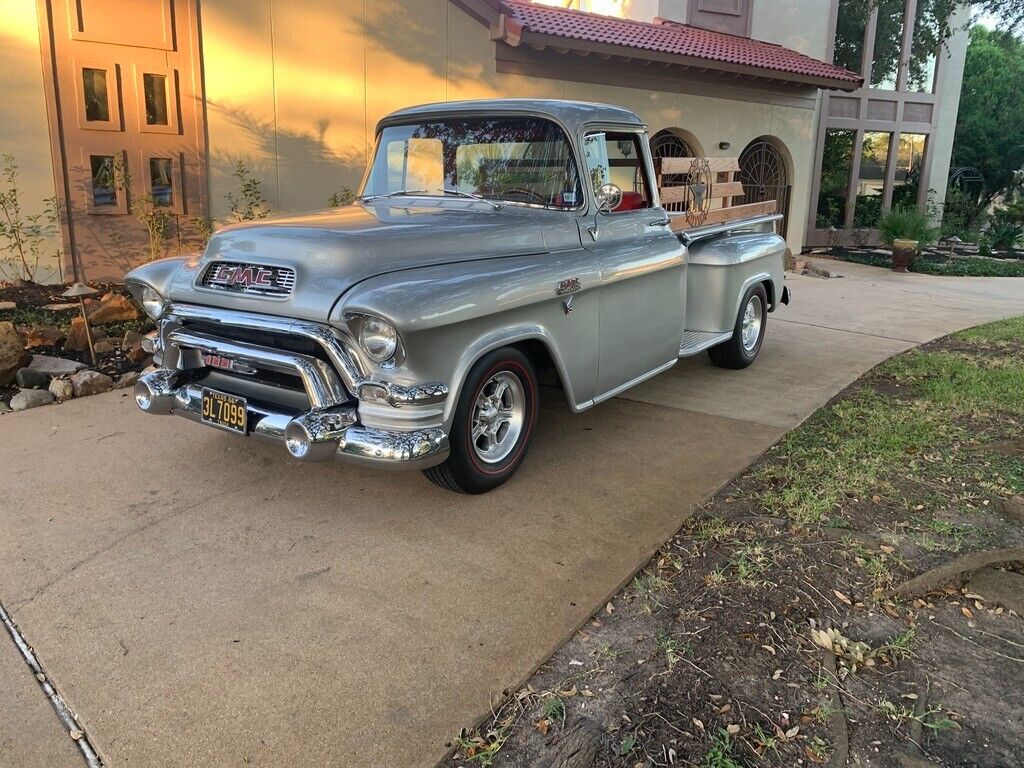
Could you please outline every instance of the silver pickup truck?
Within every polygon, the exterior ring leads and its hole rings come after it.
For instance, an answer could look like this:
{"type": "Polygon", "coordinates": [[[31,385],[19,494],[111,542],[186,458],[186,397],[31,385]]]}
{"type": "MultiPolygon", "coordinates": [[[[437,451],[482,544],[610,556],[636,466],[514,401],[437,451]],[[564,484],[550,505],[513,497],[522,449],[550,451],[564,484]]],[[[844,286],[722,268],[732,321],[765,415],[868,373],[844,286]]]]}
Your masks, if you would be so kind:
{"type": "Polygon", "coordinates": [[[133,269],[125,281],[159,329],[150,338],[155,366],[140,378],[134,395],[142,411],[178,415],[227,431],[282,442],[292,457],[303,461],[342,460],[379,468],[419,468],[435,483],[456,492],[483,493],[505,482],[523,462],[539,413],[538,380],[545,375],[561,388],[572,411],[583,411],[671,367],[678,358],[706,351],[714,365],[740,370],[753,362],[763,344],[767,314],[789,299],[783,273],[784,240],[774,233],[774,214],[738,218],[709,204],[719,174],[697,159],[686,177],[686,212],[670,216],[660,202],[660,168],[650,156],[646,127],[636,113],[615,106],[544,100],[493,100],[412,107],[389,115],[378,124],[373,156],[356,201],[349,207],[233,225],[216,231],[202,255],[165,259],[133,269]]]}

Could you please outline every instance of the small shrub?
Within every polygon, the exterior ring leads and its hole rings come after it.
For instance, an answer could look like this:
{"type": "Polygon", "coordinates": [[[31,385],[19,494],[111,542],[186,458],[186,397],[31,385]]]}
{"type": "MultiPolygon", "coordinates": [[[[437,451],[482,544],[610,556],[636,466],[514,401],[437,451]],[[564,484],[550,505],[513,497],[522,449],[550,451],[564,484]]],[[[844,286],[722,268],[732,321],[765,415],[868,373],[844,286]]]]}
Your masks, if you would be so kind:
{"type": "Polygon", "coordinates": [[[269,207],[262,190],[261,182],[254,177],[243,161],[239,160],[236,164],[234,175],[239,181],[239,193],[227,192],[226,197],[230,205],[230,215],[232,220],[237,222],[263,219],[269,215],[269,207]]]}
{"type": "Polygon", "coordinates": [[[900,206],[892,209],[882,215],[878,221],[878,227],[881,240],[891,246],[895,240],[915,240],[921,247],[934,243],[939,234],[939,229],[933,225],[931,219],[928,214],[913,207],[906,207],[900,206]]]}
{"type": "Polygon", "coordinates": [[[351,204],[355,198],[353,191],[347,187],[342,187],[340,190],[331,194],[328,199],[328,206],[333,208],[345,206],[351,204]]]}
{"type": "Polygon", "coordinates": [[[989,250],[1011,250],[1015,248],[1024,234],[1024,226],[1014,211],[1005,208],[996,210],[990,220],[988,229],[983,236],[983,244],[989,246],[989,250]]]}
{"type": "Polygon", "coordinates": [[[58,205],[56,197],[43,199],[43,212],[34,214],[24,214],[21,208],[20,193],[18,186],[18,167],[12,154],[2,154],[2,167],[0,171],[3,187],[0,191],[0,238],[5,241],[0,247],[0,276],[9,278],[22,277],[31,282],[38,282],[40,266],[48,240],[57,234],[58,205]]]}

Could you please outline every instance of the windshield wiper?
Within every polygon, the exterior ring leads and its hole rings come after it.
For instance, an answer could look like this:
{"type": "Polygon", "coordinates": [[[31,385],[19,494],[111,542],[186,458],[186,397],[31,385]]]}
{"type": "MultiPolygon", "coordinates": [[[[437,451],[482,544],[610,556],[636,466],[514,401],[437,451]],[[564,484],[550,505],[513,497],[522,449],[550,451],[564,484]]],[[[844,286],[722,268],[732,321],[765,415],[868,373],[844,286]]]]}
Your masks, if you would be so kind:
{"type": "Polygon", "coordinates": [[[388,198],[395,196],[419,194],[428,192],[426,189],[410,189],[408,190],[400,190],[384,193],[360,196],[358,199],[362,201],[367,201],[379,199],[388,198]]]}
{"type": "Polygon", "coordinates": [[[500,210],[503,204],[489,199],[477,194],[471,193],[456,189],[442,188],[438,188],[438,190],[446,194],[455,195],[485,202],[491,205],[494,210],[500,210]]]}

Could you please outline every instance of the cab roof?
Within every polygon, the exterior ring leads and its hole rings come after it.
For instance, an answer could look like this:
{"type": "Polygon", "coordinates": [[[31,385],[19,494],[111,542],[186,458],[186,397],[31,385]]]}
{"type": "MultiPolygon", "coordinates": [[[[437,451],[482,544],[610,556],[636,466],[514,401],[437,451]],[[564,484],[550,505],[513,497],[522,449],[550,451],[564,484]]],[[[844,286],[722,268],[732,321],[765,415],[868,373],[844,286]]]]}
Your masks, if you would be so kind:
{"type": "Polygon", "coordinates": [[[633,111],[613,105],[578,101],[550,99],[487,99],[433,103],[405,108],[389,114],[378,123],[377,132],[386,126],[410,122],[410,118],[417,119],[496,114],[527,115],[551,119],[559,123],[572,133],[585,125],[595,123],[609,123],[641,128],[646,127],[642,119],[633,111]]]}

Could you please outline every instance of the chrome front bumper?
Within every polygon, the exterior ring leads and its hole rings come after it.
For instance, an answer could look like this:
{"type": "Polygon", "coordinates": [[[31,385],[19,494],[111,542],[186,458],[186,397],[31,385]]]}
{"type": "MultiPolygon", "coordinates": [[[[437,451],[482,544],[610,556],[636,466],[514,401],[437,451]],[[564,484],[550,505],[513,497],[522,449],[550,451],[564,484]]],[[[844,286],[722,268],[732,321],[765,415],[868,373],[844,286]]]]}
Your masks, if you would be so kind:
{"type": "MultiPolygon", "coordinates": [[[[265,440],[284,444],[293,457],[306,461],[322,461],[339,460],[376,468],[421,469],[439,464],[447,458],[449,450],[447,435],[438,427],[409,432],[387,431],[368,428],[357,423],[357,412],[355,408],[343,406],[316,408],[294,416],[276,412],[251,404],[247,405],[250,435],[265,440]]],[[[156,415],[176,414],[202,424],[202,386],[182,381],[185,372],[166,369],[157,369],[143,374],[135,388],[136,402],[143,411],[156,415]]]]}
{"type": "Polygon", "coordinates": [[[293,457],[307,461],[342,460],[374,467],[425,468],[444,462],[449,452],[447,433],[434,420],[448,397],[448,387],[437,382],[408,387],[368,377],[356,356],[329,327],[308,322],[193,305],[172,304],[164,315],[156,338],[150,340],[158,367],[143,374],[135,388],[136,402],[143,411],[156,415],[177,414],[202,424],[202,377],[209,370],[203,356],[215,355],[250,368],[291,376],[301,383],[309,410],[300,413],[277,402],[276,394],[268,400],[247,397],[248,435],[283,443],[293,457]],[[229,338],[232,329],[280,333],[309,340],[320,348],[320,356],[229,338]],[[375,428],[361,424],[357,404],[401,414],[401,428],[375,428]]]}

